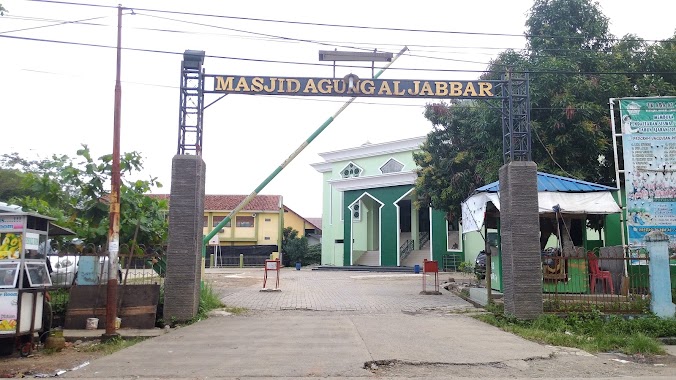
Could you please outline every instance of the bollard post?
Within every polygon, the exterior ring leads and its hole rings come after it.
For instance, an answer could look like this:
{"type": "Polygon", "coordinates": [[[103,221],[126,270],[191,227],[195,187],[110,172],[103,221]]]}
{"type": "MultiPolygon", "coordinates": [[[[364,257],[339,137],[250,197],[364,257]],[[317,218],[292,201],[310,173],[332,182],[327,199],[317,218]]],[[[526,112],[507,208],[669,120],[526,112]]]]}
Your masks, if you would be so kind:
{"type": "Polygon", "coordinates": [[[668,245],[669,241],[669,237],[664,232],[657,230],[653,230],[644,237],[649,255],[649,278],[651,298],[651,311],[660,318],[674,318],[676,311],[676,306],[672,303],[668,245]]]}
{"type": "Polygon", "coordinates": [[[239,263],[239,267],[242,268],[243,268],[244,260],[244,254],[240,253],[239,263]]]}

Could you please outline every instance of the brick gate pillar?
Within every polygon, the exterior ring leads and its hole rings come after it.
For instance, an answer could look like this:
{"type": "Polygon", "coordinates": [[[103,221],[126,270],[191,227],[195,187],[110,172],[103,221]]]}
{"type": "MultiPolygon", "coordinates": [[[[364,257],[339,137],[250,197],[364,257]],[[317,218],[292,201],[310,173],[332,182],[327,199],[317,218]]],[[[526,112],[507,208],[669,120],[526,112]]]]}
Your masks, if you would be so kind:
{"type": "Polygon", "coordinates": [[[201,251],[203,232],[204,199],[205,189],[205,173],[206,165],[200,156],[182,155],[175,155],[172,161],[172,179],[169,203],[169,229],[167,259],[167,271],[165,280],[164,299],[164,320],[186,321],[194,317],[198,312],[201,277],[201,251]]]}
{"type": "Polygon", "coordinates": [[[505,314],[506,313],[521,319],[535,319],[543,312],[542,297],[542,278],[539,237],[538,195],[537,190],[537,165],[531,161],[515,161],[501,167],[499,174],[500,197],[501,243],[505,314]]]}

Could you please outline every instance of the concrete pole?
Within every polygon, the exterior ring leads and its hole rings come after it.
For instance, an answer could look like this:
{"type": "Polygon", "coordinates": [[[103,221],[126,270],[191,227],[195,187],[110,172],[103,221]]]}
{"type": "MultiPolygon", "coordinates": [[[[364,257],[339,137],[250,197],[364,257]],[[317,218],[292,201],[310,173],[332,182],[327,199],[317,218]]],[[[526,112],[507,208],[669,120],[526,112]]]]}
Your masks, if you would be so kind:
{"type": "Polygon", "coordinates": [[[669,238],[665,233],[657,230],[653,230],[645,236],[646,247],[649,253],[649,268],[650,278],[649,278],[651,297],[651,311],[660,318],[674,318],[676,311],[676,306],[672,303],[671,290],[671,285],[668,248],[669,238]]]}

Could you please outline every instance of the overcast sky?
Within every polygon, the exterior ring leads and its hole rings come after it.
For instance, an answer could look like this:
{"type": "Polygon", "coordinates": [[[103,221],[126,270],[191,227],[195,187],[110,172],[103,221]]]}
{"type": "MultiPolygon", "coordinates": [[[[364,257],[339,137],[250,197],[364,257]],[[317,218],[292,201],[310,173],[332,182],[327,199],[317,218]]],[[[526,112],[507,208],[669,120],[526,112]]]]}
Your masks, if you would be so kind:
{"type": "MultiPolygon", "coordinates": [[[[28,158],[48,157],[55,153],[74,155],[80,144],[88,144],[97,157],[112,151],[115,50],[6,38],[10,36],[115,46],[116,39],[116,9],[53,4],[12,0],[0,0],[9,13],[0,18],[1,73],[0,102],[1,153],[17,152],[28,158]],[[21,31],[15,30],[93,18],[88,24],[68,24],[21,31]]],[[[182,53],[186,49],[205,50],[207,55],[258,60],[262,62],[207,57],[204,64],[207,74],[275,76],[332,77],[331,65],[318,66],[318,51],[354,47],[395,52],[407,44],[411,50],[382,75],[382,79],[474,79],[502,49],[525,47],[524,37],[340,28],[181,15],[138,10],[123,17],[123,47],[182,53]],[[264,61],[287,61],[314,65],[276,63],[264,61]]],[[[346,98],[302,98],[231,95],[205,110],[203,158],[207,166],[206,190],[208,194],[249,194],[301,143],[345,102],[346,98]]],[[[211,14],[250,18],[392,28],[512,34],[522,34],[531,0],[413,1],[223,1],[151,1],[131,0],[121,2],[124,7],[211,14]]],[[[166,186],[156,193],[170,192],[171,160],[177,149],[180,54],[122,51],[122,152],[137,150],[145,157],[145,175],[156,176],[166,186]]],[[[263,194],[283,194],[286,205],[306,217],[321,217],[321,175],[308,165],[321,160],[317,153],[358,146],[368,141],[374,143],[426,135],[432,127],[422,114],[425,101],[410,99],[382,99],[366,98],[353,103],[310,146],[263,190],[263,194]]],[[[651,41],[674,35],[676,0],[615,1],[601,0],[602,11],[611,19],[610,31],[618,37],[631,32],[651,41]]],[[[370,68],[336,68],[337,78],[352,72],[362,78],[371,76],[370,68]]],[[[117,5],[120,1],[80,0],[92,4],[117,5]]],[[[207,104],[218,96],[209,95],[207,104]]]]}

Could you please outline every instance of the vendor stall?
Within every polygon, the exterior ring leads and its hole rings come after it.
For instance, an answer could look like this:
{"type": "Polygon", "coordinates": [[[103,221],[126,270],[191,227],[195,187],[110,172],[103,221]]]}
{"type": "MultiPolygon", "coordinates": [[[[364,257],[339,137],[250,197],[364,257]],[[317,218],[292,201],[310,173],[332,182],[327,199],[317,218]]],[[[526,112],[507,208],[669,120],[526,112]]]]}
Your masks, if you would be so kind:
{"type": "MultiPolygon", "coordinates": [[[[611,194],[618,189],[606,186],[540,172],[537,176],[541,237],[540,241],[543,254],[543,273],[544,291],[559,292],[584,293],[588,291],[588,284],[567,281],[571,276],[587,278],[586,250],[596,248],[602,245],[602,240],[587,239],[586,221],[591,216],[602,216],[622,212],[611,194]],[[555,247],[547,246],[547,241],[551,235],[557,236],[555,247]]],[[[499,218],[500,202],[499,183],[497,181],[477,189],[474,194],[462,203],[463,234],[484,229],[491,225],[499,229],[499,218]]],[[[491,287],[499,291],[503,291],[502,274],[502,263],[499,243],[496,251],[491,256],[491,287]]]]}
{"type": "Polygon", "coordinates": [[[33,213],[18,211],[5,211],[0,208],[0,354],[11,354],[17,347],[23,356],[32,352],[35,333],[43,330],[48,326],[43,326],[43,312],[47,290],[51,286],[50,271],[46,258],[50,234],[71,234],[73,233],[51,223],[52,218],[33,213]]]}

